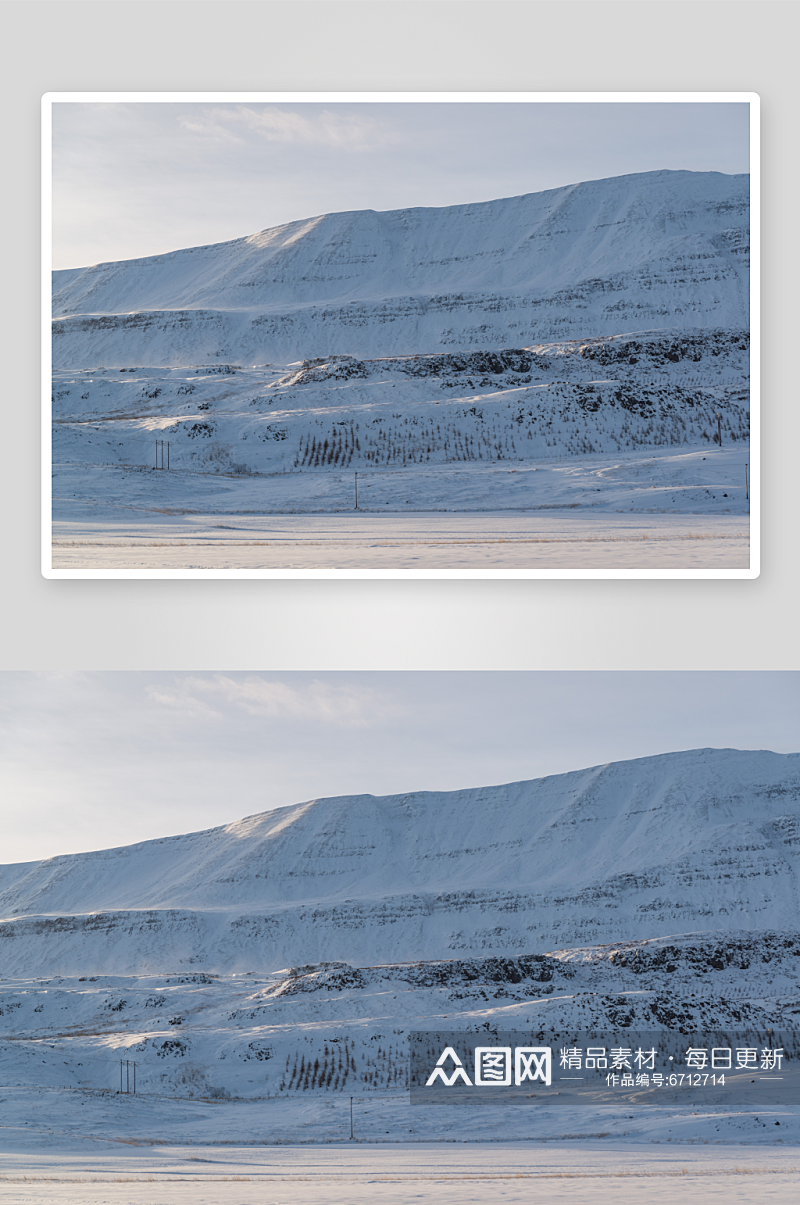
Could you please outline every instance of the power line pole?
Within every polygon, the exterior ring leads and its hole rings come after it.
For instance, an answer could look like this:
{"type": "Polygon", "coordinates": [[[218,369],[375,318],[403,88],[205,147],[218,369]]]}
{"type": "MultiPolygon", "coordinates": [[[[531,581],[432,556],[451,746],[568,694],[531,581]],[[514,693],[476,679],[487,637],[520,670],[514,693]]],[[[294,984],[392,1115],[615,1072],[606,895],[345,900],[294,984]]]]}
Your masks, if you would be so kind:
{"type": "Polygon", "coordinates": [[[136,1095],[136,1062],[132,1060],[124,1060],[120,1059],[120,1094],[131,1094],[131,1067],[132,1069],[132,1079],[133,1083],[132,1092],[136,1095]],[[123,1083],[123,1073],[124,1075],[124,1086],[123,1083]]]}
{"type": "Polygon", "coordinates": [[[748,465],[749,464],[745,463],[745,472],[746,494],[746,500],[749,500],[749,494],[748,471],[748,465]]]}
{"type": "Polygon", "coordinates": [[[354,1136],[353,1125],[353,1098],[351,1095],[350,1100],[350,1140],[353,1140],[354,1136]]]}
{"type": "Polygon", "coordinates": [[[719,446],[722,447],[721,432],[721,413],[718,411],[716,415],[718,424],[718,436],[719,446]]]}
{"type": "Polygon", "coordinates": [[[170,441],[155,440],[155,468],[168,471],[170,467],[170,441]],[[165,447],[166,449],[166,466],[165,463],[165,447]]]}
{"type": "Polygon", "coordinates": [[[355,474],[355,509],[358,510],[358,504],[357,481],[357,471],[355,474]]]}

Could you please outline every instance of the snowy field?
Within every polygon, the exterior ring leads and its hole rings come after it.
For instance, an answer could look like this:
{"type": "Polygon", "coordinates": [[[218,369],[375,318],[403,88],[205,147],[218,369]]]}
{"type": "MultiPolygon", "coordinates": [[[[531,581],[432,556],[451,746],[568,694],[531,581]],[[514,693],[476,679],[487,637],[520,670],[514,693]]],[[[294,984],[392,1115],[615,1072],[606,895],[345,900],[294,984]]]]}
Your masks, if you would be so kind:
{"type": "Polygon", "coordinates": [[[412,519],[400,516],[257,518],[239,519],[235,529],[224,531],[215,516],[193,516],[152,527],[142,524],[60,524],[53,548],[53,568],[89,569],[346,570],[443,569],[447,570],[518,569],[749,569],[749,536],[741,519],[717,517],[703,523],[660,517],[644,520],[599,513],[588,519],[575,516],[441,516],[422,513],[412,519]]]}
{"type": "MultiPolygon", "coordinates": [[[[799,1153],[794,1142],[781,1146],[729,1136],[723,1143],[683,1135],[675,1143],[643,1134],[627,1140],[609,1134],[586,1139],[566,1138],[462,1140],[455,1129],[433,1141],[340,1137],[319,1141],[231,1141],[197,1145],[140,1139],[133,1133],[114,1139],[77,1136],[69,1142],[41,1129],[3,1124],[0,1130],[0,1189],[5,1205],[51,1201],[124,1205],[156,1205],[173,1202],[194,1205],[293,1205],[312,1200],[347,1205],[353,1201],[382,1201],[396,1205],[428,1200],[447,1205],[499,1200],[508,1205],[531,1201],[617,1201],[626,1205],[642,1201],[707,1200],[736,1203],[755,1200],[795,1202],[800,1186],[799,1153]]],[[[694,1118],[700,1134],[707,1118],[694,1118]]],[[[65,1110],[78,1102],[64,1100],[65,1110]]],[[[128,1103],[124,1097],[110,1104],[128,1103]]]]}
{"type": "Polygon", "coordinates": [[[610,570],[746,570],[750,567],[749,508],[745,486],[746,447],[694,450],[648,449],[647,453],[607,454],[509,464],[459,464],[358,473],[325,471],[241,477],[82,463],[55,466],[52,568],[58,572],[208,570],[259,572],[359,571],[610,570]]]}
{"type": "Polygon", "coordinates": [[[2,1200],[9,1205],[19,1202],[108,1202],[117,1205],[157,1205],[161,1202],[292,1205],[312,1200],[344,1205],[354,1201],[459,1203],[553,1201],[620,1202],[694,1200],[790,1202],[796,1200],[800,1181],[798,1114],[784,1109],[756,1118],[749,1114],[621,1117],[598,1110],[573,1110],[556,1125],[556,1109],[544,1119],[526,1108],[429,1109],[409,1106],[405,1097],[354,1102],[355,1140],[349,1141],[349,1101],[344,1097],[325,1111],[295,1102],[192,1102],[117,1095],[0,1089],[3,1111],[0,1134],[2,1200]],[[780,1121],[785,1137],[776,1141],[775,1120],[780,1121]]]}
{"type": "Polygon", "coordinates": [[[325,1148],[282,1148],[276,1152],[220,1152],[214,1148],[170,1157],[52,1157],[38,1161],[34,1171],[25,1158],[10,1160],[20,1170],[0,1174],[4,1205],[36,1205],[50,1202],[95,1205],[290,1205],[312,1201],[343,1205],[358,1201],[404,1205],[425,1200],[447,1205],[479,1205],[495,1201],[510,1205],[531,1201],[562,1202],[673,1203],[677,1200],[731,1203],[759,1202],[795,1203],[800,1185],[797,1151],[744,1151],[740,1148],[692,1149],[665,1157],[658,1152],[600,1148],[569,1143],[557,1150],[508,1144],[488,1146],[373,1148],[349,1145],[325,1148]]]}

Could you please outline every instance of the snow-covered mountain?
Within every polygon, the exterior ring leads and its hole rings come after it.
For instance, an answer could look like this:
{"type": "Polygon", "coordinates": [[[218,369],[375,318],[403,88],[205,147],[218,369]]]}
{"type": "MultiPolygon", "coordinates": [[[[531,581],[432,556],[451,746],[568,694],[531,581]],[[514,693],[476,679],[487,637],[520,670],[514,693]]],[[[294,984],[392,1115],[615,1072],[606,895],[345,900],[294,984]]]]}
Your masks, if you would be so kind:
{"type": "Polygon", "coordinates": [[[747,514],[750,413],[748,176],[663,171],[590,182],[510,199],[437,209],[328,214],[226,243],[54,274],[52,400],[56,519],[81,523],[81,534],[102,535],[104,522],[132,509],[155,525],[163,513],[222,514],[351,510],[358,471],[360,511],[385,514],[391,509],[504,511],[582,507],[592,511],[747,514]],[[706,452],[718,443],[737,454],[735,469],[721,481],[701,455],[652,482],[617,459],[655,449],[706,452]],[[557,481],[537,471],[558,458],[606,457],[586,490],[567,473],[557,481]],[[468,462],[504,467],[459,492],[442,467],[468,462]],[[508,461],[536,469],[509,491],[508,461]],[[210,510],[210,475],[229,479],[210,510]],[[151,469],[164,467],[167,448],[170,481],[155,482],[151,469]]]}
{"type": "Polygon", "coordinates": [[[57,367],[197,364],[222,359],[249,364],[342,354],[369,357],[471,348],[504,347],[657,328],[748,327],[749,176],[679,171],[659,171],[580,183],[539,193],[477,204],[384,212],[362,211],[316,216],[229,242],[146,258],[62,271],[54,273],[54,363],[57,367]]]}
{"type": "MultiPolygon", "coordinates": [[[[275,1101],[272,1135],[340,1137],[340,1109],[349,1094],[366,1103],[382,1134],[400,1127],[409,1140],[475,1134],[508,1137],[508,1110],[435,1111],[418,1120],[407,1106],[409,1032],[607,1034],[607,1045],[654,1030],[681,1052],[692,1034],[745,1034],[796,1058],[800,951],[797,878],[800,847],[800,755],[703,749],[617,763],[528,782],[465,791],[322,799],[257,815],[223,827],[126,847],[0,868],[0,1075],[4,1084],[76,1101],[107,1112],[120,1085],[127,1106],[132,1062],[148,1113],[140,1132],[147,1141],[187,1141],[173,1108],[176,1096],[227,1107],[231,1133],[262,1142],[263,1116],[251,1121],[246,1102],[275,1101]],[[169,1107],[154,1123],[159,1095],[169,1107]]],[[[762,1132],[763,1109],[725,1115],[725,1105],[699,1106],[696,1096],[649,1112],[651,1133],[666,1138],[684,1121],[693,1140],[762,1132]]],[[[631,1108],[609,1100],[600,1111],[569,1114],[568,1132],[631,1130],[631,1108]]],[[[540,1106],[519,1116],[520,1136],[564,1134],[564,1114],[540,1106]]],[[[784,1107],[770,1122],[787,1142],[797,1133],[796,1122],[784,1107]]],[[[27,1104],[38,1125],[38,1095],[27,1104]]]]}
{"type": "Polygon", "coordinates": [[[470,790],[324,799],[259,814],[220,828],[113,849],[0,867],[0,958],[7,974],[151,974],[170,968],[201,967],[205,972],[269,972],[282,967],[335,959],[362,966],[389,961],[520,954],[587,944],[648,939],[681,932],[799,929],[800,755],[705,749],[622,762],[527,782],[470,790]]]}

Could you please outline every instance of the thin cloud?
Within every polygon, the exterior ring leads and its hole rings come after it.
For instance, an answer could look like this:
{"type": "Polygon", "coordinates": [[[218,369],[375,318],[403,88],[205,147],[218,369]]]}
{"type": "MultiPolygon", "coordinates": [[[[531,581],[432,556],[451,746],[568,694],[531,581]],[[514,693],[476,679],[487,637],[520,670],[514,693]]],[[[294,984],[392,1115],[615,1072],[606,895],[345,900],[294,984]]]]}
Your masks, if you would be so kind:
{"type": "Polygon", "coordinates": [[[184,716],[200,719],[222,719],[222,714],[190,690],[182,686],[177,689],[165,690],[151,687],[147,688],[146,694],[151,703],[180,712],[184,716]]]}
{"type": "Polygon", "coordinates": [[[304,686],[296,687],[255,675],[235,679],[225,675],[214,675],[207,678],[192,677],[183,679],[169,690],[148,688],[148,696],[152,702],[200,718],[222,718],[220,706],[226,704],[252,716],[276,719],[303,720],[350,728],[370,726],[386,718],[390,709],[389,701],[379,692],[371,688],[354,685],[334,685],[315,680],[304,686]]]}
{"type": "Polygon", "coordinates": [[[201,136],[207,141],[237,145],[244,145],[245,139],[211,118],[202,120],[192,120],[188,118],[180,118],[178,124],[180,128],[190,134],[201,136]]]}
{"type": "Polygon", "coordinates": [[[327,109],[309,116],[301,112],[270,106],[255,108],[243,105],[205,109],[201,119],[184,117],[180,119],[180,127],[191,133],[201,135],[216,141],[244,142],[243,138],[236,132],[237,127],[270,142],[303,145],[349,151],[370,151],[385,145],[391,138],[388,126],[375,118],[358,116],[354,114],[337,114],[327,109]]]}

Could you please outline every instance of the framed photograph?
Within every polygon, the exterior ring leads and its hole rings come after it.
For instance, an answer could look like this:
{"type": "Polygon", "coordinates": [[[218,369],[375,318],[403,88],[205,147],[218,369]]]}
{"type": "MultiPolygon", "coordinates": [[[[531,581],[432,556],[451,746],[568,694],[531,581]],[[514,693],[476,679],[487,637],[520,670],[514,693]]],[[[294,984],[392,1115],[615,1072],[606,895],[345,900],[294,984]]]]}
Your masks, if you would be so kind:
{"type": "Polygon", "coordinates": [[[750,93],[52,93],[43,98],[43,574],[50,578],[755,578],[759,572],[758,97],[750,93]]]}

